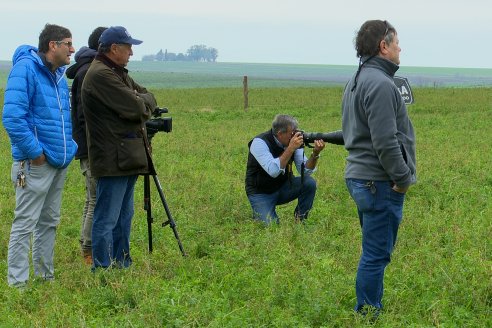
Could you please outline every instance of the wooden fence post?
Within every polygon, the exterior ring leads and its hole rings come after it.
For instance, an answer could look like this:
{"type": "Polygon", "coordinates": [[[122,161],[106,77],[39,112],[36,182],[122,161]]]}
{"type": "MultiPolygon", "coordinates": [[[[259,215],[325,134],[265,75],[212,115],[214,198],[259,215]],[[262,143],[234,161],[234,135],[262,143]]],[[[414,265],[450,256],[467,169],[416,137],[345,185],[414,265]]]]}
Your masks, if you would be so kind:
{"type": "Polygon", "coordinates": [[[247,111],[249,105],[248,94],[248,78],[249,77],[245,76],[243,78],[243,86],[244,104],[244,111],[247,111]]]}

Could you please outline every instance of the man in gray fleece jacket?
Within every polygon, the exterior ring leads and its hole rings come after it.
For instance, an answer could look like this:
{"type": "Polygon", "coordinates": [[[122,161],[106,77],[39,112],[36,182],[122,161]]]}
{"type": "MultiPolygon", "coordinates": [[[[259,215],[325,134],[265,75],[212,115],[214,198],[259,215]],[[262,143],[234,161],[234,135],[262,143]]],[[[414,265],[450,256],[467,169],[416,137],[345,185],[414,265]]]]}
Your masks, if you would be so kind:
{"type": "Polygon", "coordinates": [[[364,314],[372,307],[378,314],[382,307],[384,269],[389,263],[396,240],[399,225],[401,221],[405,195],[410,185],[416,183],[416,158],[414,129],[408,115],[405,104],[393,80],[394,74],[398,70],[400,49],[397,33],[394,27],[386,21],[372,20],[364,22],[357,34],[355,44],[357,55],[360,59],[359,68],[345,88],[342,104],[342,125],[344,141],[348,154],[345,175],[347,187],[357,207],[362,233],[362,253],[357,271],[356,286],[357,303],[354,310],[364,314]]]}

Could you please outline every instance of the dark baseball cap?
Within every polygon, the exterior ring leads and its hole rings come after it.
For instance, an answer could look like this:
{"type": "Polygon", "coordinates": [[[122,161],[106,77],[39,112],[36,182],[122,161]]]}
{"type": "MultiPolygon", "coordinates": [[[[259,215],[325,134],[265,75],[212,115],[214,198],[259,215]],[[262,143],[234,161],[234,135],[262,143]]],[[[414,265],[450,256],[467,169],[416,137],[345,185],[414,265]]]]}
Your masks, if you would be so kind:
{"type": "Polygon", "coordinates": [[[143,41],[132,38],[128,31],[124,27],[120,26],[111,26],[102,33],[99,39],[100,44],[108,46],[112,44],[125,44],[138,45],[142,43],[143,41]]]}

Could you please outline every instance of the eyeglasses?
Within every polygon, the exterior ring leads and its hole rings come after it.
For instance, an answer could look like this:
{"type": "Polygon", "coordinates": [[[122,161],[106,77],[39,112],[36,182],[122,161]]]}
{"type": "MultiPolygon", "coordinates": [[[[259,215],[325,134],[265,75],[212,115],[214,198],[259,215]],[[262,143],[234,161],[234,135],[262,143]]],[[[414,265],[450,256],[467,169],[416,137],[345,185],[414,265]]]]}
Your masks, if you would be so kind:
{"type": "Polygon", "coordinates": [[[72,48],[73,44],[71,41],[53,41],[58,45],[65,44],[66,46],[70,48],[71,46],[72,48]]]}

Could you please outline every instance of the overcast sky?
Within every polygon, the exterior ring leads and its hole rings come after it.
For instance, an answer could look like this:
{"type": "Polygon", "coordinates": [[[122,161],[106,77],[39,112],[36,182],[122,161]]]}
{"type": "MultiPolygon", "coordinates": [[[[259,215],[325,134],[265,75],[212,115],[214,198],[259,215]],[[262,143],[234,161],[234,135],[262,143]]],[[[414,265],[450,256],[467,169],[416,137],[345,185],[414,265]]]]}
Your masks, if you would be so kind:
{"type": "Polygon", "coordinates": [[[65,26],[71,30],[76,50],[87,43],[88,36],[96,26],[124,25],[134,38],[144,40],[143,44],[134,47],[134,60],[140,60],[143,55],[156,53],[161,49],[176,53],[185,52],[191,45],[202,44],[219,50],[218,62],[282,63],[352,65],[357,65],[353,43],[354,35],[363,22],[369,19],[386,19],[397,28],[402,50],[400,57],[402,66],[455,67],[492,68],[492,0],[469,0],[465,1],[433,0],[392,1],[382,0],[224,0],[78,0],[74,1],[50,0],[3,0],[0,4],[0,23],[2,39],[0,50],[0,60],[10,60],[15,49],[21,44],[31,44],[37,46],[39,34],[46,22],[65,26]]]}

